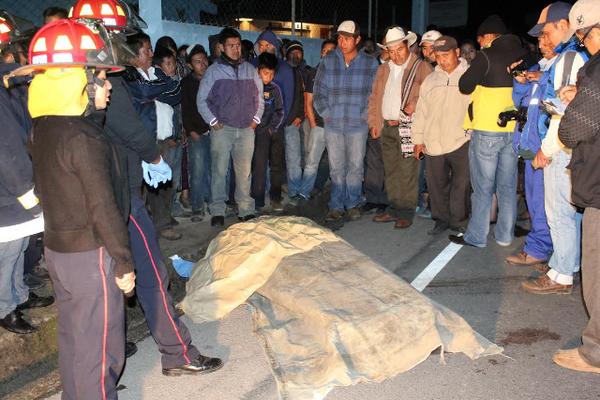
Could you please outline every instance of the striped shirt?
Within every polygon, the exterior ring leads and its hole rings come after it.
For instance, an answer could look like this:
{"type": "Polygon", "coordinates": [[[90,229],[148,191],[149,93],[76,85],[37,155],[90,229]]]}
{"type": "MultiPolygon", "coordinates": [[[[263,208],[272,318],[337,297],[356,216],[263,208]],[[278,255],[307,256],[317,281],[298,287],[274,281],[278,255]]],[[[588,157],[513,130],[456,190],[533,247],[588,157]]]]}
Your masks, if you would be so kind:
{"type": "Polygon", "coordinates": [[[367,116],[367,106],[378,64],[376,59],[361,52],[346,66],[344,58],[340,50],[336,49],[323,58],[319,65],[315,79],[313,91],[313,102],[315,110],[323,117],[325,130],[333,133],[344,134],[353,134],[364,133],[368,131],[367,116]]]}

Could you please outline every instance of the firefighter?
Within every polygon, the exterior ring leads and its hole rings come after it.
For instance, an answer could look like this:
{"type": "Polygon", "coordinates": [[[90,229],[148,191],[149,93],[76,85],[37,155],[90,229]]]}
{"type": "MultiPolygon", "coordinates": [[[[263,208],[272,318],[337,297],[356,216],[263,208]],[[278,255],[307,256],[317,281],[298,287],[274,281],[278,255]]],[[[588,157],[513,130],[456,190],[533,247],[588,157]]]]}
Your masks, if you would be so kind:
{"type": "MultiPolygon", "coordinates": [[[[141,194],[142,176],[148,185],[155,187],[159,184],[171,179],[171,170],[160,156],[156,143],[156,139],[145,127],[135,110],[126,84],[120,74],[114,74],[108,79],[112,86],[111,101],[106,113],[105,132],[111,143],[116,146],[116,153],[123,157],[122,165],[128,165],[129,169],[118,174],[122,179],[114,184],[122,213],[128,220],[131,249],[136,270],[137,288],[136,292],[152,335],[162,355],[162,371],[164,375],[201,374],[211,372],[223,366],[221,359],[203,356],[191,342],[191,336],[188,329],[175,311],[172,298],[168,291],[169,281],[166,266],[159,246],[157,233],[145,207],[141,194]]],[[[125,35],[139,31],[144,23],[130,9],[126,4],[111,0],[79,0],[70,12],[73,19],[99,21],[108,32],[113,53],[118,54],[119,59],[126,62],[133,56],[125,44],[125,35]]],[[[156,82],[148,82],[147,86],[150,90],[156,82]]]]}
{"type": "Polygon", "coordinates": [[[116,384],[124,364],[124,318],[123,293],[132,293],[135,285],[132,256],[128,244],[127,228],[120,216],[111,185],[109,150],[100,123],[110,95],[111,84],[105,80],[106,71],[119,69],[111,58],[104,41],[87,27],[74,21],[63,19],[43,26],[33,38],[29,50],[29,65],[15,70],[12,75],[34,74],[29,91],[28,109],[33,119],[31,151],[35,186],[45,214],[45,257],[57,299],[58,313],[57,335],[59,352],[59,370],[63,387],[63,399],[117,399],[116,384]]]}

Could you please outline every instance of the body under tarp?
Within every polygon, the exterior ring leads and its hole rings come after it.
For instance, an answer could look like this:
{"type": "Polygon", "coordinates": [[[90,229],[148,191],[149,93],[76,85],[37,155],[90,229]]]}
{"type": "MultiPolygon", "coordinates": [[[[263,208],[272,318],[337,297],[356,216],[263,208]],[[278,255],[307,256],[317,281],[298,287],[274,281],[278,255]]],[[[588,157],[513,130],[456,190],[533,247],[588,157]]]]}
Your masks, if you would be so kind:
{"type": "Polygon", "coordinates": [[[307,219],[298,217],[263,218],[231,226],[212,241],[204,258],[195,266],[187,286],[187,295],[182,303],[183,310],[196,322],[222,318],[240,304],[247,302],[252,306],[256,332],[264,346],[283,399],[322,399],[336,386],[344,386],[364,382],[379,382],[410,369],[427,358],[433,350],[441,347],[443,352],[462,352],[472,359],[501,353],[502,349],[475,332],[459,315],[431,300],[334,234],[307,219]]]}

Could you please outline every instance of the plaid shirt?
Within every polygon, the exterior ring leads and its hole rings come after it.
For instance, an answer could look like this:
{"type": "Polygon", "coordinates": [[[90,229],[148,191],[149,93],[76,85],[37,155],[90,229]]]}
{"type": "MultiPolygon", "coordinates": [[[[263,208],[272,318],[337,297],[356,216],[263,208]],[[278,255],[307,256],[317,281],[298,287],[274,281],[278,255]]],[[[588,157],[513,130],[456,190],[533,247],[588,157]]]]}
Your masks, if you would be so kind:
{"type": "Polygon", "coordinates": [[[351,61],[347,68],[341,50],[337,49],[328,54],[319,65],[315,79],[313,94],[313,103],[316,110],[323,118],[326,131],[344,134],[356,134],[368,131],[367,116],[367,106],[378,64],[376,59],[361,52],[351,61]]]}

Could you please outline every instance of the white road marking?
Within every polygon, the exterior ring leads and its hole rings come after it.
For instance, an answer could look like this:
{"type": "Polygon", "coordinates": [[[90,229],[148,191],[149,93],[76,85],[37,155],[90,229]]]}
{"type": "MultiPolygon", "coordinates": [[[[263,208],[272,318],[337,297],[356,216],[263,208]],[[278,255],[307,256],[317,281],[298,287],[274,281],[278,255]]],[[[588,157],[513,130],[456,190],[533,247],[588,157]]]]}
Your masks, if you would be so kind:
{"type": "Polygon", "coordinates": [[[451,243],[414,279],[411,284],[414,288],[421,292],[451,260],[463,246],[455,243],[451,243]]]}

